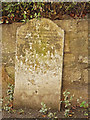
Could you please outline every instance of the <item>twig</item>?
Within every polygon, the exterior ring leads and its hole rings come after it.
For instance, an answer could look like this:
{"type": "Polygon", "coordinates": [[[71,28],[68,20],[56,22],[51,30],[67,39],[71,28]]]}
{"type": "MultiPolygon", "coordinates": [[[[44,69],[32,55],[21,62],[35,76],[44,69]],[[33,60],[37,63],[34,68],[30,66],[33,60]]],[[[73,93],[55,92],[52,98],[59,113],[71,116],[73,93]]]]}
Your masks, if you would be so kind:
{"type": "Polygon", "coordinates": [[[84,9],[86,5],[86,2],[85,2],[82,9],[80,16],[81,17],[83,13],[84,9]]]}

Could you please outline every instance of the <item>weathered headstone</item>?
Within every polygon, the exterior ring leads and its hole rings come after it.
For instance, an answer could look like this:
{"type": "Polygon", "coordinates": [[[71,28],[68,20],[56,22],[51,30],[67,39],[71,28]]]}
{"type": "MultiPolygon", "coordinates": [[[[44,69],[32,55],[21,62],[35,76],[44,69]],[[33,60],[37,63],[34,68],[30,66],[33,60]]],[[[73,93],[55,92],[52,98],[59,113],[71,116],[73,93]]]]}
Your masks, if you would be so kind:
{"type": "Polygon", "coordinates": [[[61,88],[62,80],[62,74],[63,56],[64,36],[64,31],[53,22],[50,20],[44,18],[39,20],[34,19],[23,25],[17,29],[16,40],[17,40],[16,51],[15,71],[15,82],[14,101],[14,105],[18,107],[41,108],[41,102],[43,102],[49,107],[56,109],[60,109],[61,88]]]}

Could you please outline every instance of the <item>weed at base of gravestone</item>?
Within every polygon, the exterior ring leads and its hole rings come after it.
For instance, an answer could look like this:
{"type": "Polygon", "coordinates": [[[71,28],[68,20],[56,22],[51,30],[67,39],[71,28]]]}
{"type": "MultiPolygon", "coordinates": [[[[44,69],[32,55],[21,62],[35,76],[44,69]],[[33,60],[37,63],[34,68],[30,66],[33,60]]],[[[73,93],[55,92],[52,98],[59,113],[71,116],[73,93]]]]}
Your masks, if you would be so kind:
{"type": "MultiPolygon", "coordinates": [[[[9,113],[15,113],[16,111],[17,110],[13,109],[13,97],[14,89],[14,85],[9,83],[8,85],[7,96],[5,99],[7,100],[7,103],[1,108],[4,110],[8,112],[9,113]]],[[[19,109],[18,112],[19,114],[23,114],[24,112],[24,110],[23,109],[19,109]]],[[[3,101],[3,100],[2,99],[2,101],[3,101]]]]}
{"type": "MultiPolygon", "coordinates": [[[[50,107],[49,110],[48,109],[45,103],[41,102],[42,108],[38,111],[44,115],[48,115],[47,116],[49,118],[53,118],[51,119],[58,118],[56,116],[56,112],[53,113],[49,111],[50,110],[50,107]]],[[[45,117],[47,117],[45,116],[43,116],[45,117]]]]}
{"type": "Polygon", "coordinates": [[[21,108],[18,112],[19,114],[23,114],[24,112],[23,108],[22,110],[21,108]]]}
{"type": "Polygon", "coordinates": [[[48,113],[48,110],[45,103],[41,102],[41,105],[42,107],[39,112],[45,115],[48,113]]]}
{"type": "Polygon", "coordinates": [[[75,113],[74,112],[70,112],[72,105],[72,103],[71,102],[74,95],[70,97],[70,95],[69,97],[70,93],[67,89],[64,93],[63,91],[64,99],[63,101],[59,101],[65,104],[65,108],[64,115],[66,117],[73,117],[71,116],[75,113]]]}
{"type": "Polygon", "coordinates": [[[64,116],[67,117],[72,117],[74,114],[75,113],[71,111],[72,106],[72,102],[71,102],[73,97],[75,96],[73,95],[74,96],[70,96],[70,92],[67,90],[63,92],[64,98],[64,100],[59,102],[64,103],[65,108],[64,112],[64,116]]]}
{"type": "MultiPolygon", "coordinates": [[[[77,105],[81,108],[82,108],[86,109],[82,112],[84,112],[84,116],[88,116],[88,112],[86,111],[88,107],[88,103],[85,101],[80,102],[80,99],[77,99],[77,103],[80,105],[77,105]]],[[[80,96],[80,98],[81,98],[81,97],[80,96]]]]}
{"type": "Polygon", "coordinates": [[[14,85],[9,83],[8,85],[7,96],[5,99],[7,100],[7,103],[3,106],[2,110],[3,109],[8,112],[15,112],[15,110],[13,108],[13,97],[14,89],[14,85]]]}
{"type": "MultiPolygon", "coordinates": [[[[74,112],[71,111],[73,108],[75,111],[76,107],[72,105],[72,98],[74,97],[74,95],[73,96],[70,96],[70,92],[67,90],[65,92],[63,92],[63,95],[64,95],[64,100],[63,101],[60,101],[60,102],[65,104],[65,111],[64,111],[64,115],[65,117],[72,117],[74,115],[74,112]]],[[[86,101],[84,101],[80,103],[79,99],[77,99],[77,105],[76,106],[78,105],[80,108],[84,108],[84,111],[83,112],[84,112],[84,116],[88,116],[87,110],[86,109],[88,108],[88,104],[86,103],[86,101]],[[79,105],[78,104],[79,104],[79,105]]]]}

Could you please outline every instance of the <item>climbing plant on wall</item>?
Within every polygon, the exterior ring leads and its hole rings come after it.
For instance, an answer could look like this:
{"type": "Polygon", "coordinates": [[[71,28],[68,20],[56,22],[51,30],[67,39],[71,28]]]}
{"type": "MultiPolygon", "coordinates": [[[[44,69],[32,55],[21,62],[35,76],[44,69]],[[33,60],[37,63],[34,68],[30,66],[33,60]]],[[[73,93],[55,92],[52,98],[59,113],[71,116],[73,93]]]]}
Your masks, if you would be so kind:
{"type": "Polygon", "coordinates": [[[69,15],[74,18],[83,18],[86,14],[90,12],[89,8],[90,2],[3,2],[2,5],[2,23],[10,23],[15,22],[28,21],[29,19],[36,18],[45,17],[53,20],[56,19],[63,19],[63,15],[69,15]]]}

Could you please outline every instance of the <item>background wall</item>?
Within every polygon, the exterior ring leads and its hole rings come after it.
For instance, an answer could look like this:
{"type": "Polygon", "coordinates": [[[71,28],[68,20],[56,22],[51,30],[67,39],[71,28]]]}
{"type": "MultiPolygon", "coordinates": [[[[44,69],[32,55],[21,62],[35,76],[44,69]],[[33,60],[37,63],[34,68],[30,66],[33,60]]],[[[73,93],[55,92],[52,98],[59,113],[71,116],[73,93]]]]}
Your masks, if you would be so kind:
{"type": "MultiPolygon", "coordinates": [[[[63,79],[62,92],[67,89],[71,94],[72,96],[74,93],[74,97],[73,102],[76,103],[76,99],[79,98],[82,100],[86,100],[87,102],[88,96],[88,20],[55,20],[54,22],[63,29],[65,30],[65,41],[64,58],[64,62],[63,75],[63,79]]],[[[14,23],[12,24],[3,24],[2,27],[2,48],[3,46],[2,53],[2,65],[3,63],[2,72],[2,78],[3,94],[4,98],[6,96],[7,86],[9,82],[14,84],[15,62],[15,53],[16,35],[16,31],[17,27],[21,26],[24,23],[14,23]]],[[[63,99],[63,94],[62,97],[63,99]]]]}
{"type": "Polygon", "coordinates": [[[63,78],[63,85],[62,90],[64,90],[68,89],[73,96],[73,94],[75,95],[74,99],[75,103],[77,98],[86,99],[87,101],[88,97],[88,21],[86,20],[61,20],[59,21],[54,21],[55,23],[63,29],[65,30],[65,42],[64,57],[64,61],[63,78]]]}

